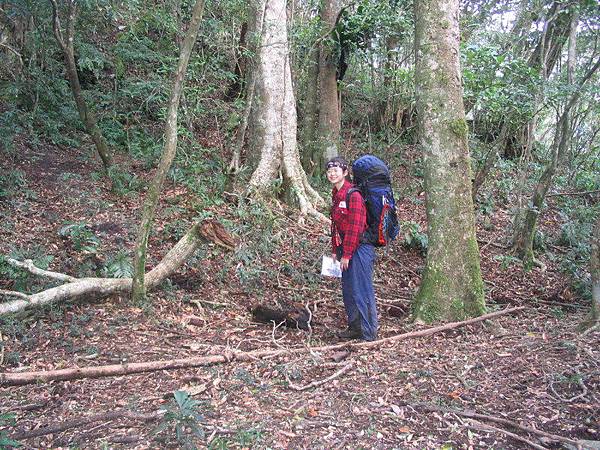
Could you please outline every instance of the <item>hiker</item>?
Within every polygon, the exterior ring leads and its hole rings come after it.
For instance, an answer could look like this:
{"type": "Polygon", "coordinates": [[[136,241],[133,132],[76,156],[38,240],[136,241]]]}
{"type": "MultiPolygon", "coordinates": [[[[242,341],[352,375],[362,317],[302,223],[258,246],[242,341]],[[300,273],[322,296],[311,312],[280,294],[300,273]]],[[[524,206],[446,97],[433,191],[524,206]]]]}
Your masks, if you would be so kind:
{"type": "Polygon", "coordinates": [[[375,252],[373,244],[366,242],[361,242],[361,237],[367,228],[367,211],[361,194],[358,190],[354,190],[348,194],[353,185],[348,180],[348,165],[345,159],[339,156],[331,159],[327,164],[327,178],[333,186],[331,215],[332,257],[340,262],[342,273],[342,294],[348,322],[348,329],[337,334],[342,339],[362,339],[368,341],[375,340],[377,335],[378,322],[373,283],[373,269],[375,257],[375,252]]]}

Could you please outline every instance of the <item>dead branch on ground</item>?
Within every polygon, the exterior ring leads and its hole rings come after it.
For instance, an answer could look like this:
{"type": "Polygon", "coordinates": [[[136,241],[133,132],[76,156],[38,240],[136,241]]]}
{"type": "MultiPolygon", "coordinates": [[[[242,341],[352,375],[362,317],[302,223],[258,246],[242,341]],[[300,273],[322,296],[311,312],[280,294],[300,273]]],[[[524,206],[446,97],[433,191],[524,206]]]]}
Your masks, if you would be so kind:
{"type": "Polygon", "coordinates": [[[350,370],[353,366],[352,361],[345,366],[333,374],[326,378],[321,380],[314,381],[304,386],[300,386],[293,384],[288,378],[289,387],[297,391],[304,391],[316,387],[320,386],[339,377],[350,370]]]}
{"type": "Polygon", "coordinates": [[[10,438],[16,441],[24,440],[62,432],[72,428],[78,427],[101,421],[108,422],[116,419],[127,418],[147,422],[154,420],[160,417],[160,413],[156,412],[147,414],[136,413],[128,410],[122,410],[118,411],[113,411],[74,419],[54,424],[28,431],[24,431],[19,433],[13,434],[10,438]]]}
{"type": "Polygon", "coordinates": [[[476,419],[493,422],[499,424],[505,425],[534,435],[539,436],[540,441],[544,443],[550,442],[571,444],[577,447],[581,445],[577,441],[561,436],[549,433],[535,428],[524,426],[516,422],[506,419],[494,416],[482,414],[450,408],[441,407],[427,404],[419,404],[415,405],[411,405],[420,409],[433,412],[449,413],[472,419],[476,419]]]}
{"type": "MultiPolygon", "coordinates": [[[[7,258],[8,263],[37,275],[64,282],[64,284],[31,295],[9,291],[0,293],[5,296],[19,297],[18,299],[0,304],[0,316],[20,311],[33,306],[40,306],[56,302],[96,299],[130,292],[132,287],[132,278],[75,278],[64,274],[48,271],[35,267],[31,261],[22,262],[7,258]]],[[[202,241],[213,243],[228,250],[232,250],[235,246],[235,240],[217,220],[206,220],[193,226],[151,271],[146,274],[148,289],[154,288],[161,284],[163,280],[171,275],[192,256],[202,241]]]]}
{"type": "Polygon", "coordinates": [[[343,349],[353,350],[375,348],[385,344],[394,343],[406,339],[422,337],[488,320],[525,309],[524,307],[515,307],[484,315],[464,321],[448,323],[444,325],[412,332],[396,335],[370,342],[346,342],[327,346],[308,348],[303,347],[291,349],[257,350],[248,352],[238,351],[227,351],[221,354],[180,359],[121,364],[81,368],[75,368],[45,371],[13,373],[0,373],[0,386],[9,386],[24,385],[42,382],[71,380],[85,378],[95,378],[113,376],[121,376],[137,373],[188,368],[227,363],[234,361],[247,362],[253,362],[259,359],[289,354],[301,353],[306,351],[319,352],[328,352],[343,349]]]}

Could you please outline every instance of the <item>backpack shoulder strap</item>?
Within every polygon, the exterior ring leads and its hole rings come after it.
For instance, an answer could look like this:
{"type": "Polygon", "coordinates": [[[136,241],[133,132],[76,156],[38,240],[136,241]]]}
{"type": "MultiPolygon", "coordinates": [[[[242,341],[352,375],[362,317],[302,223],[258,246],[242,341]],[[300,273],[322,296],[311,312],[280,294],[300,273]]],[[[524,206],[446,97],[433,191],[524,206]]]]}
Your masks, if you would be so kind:
{"type": "Polygon", "coordinates": [[[361,195],[361,199],[362,197],[362,193],[360,189],[356,187],[353,187],[349,189],[346,195],[346,206],[349,207],[349,202],[351,194],[355,192],[359,192],[361,195]]]}

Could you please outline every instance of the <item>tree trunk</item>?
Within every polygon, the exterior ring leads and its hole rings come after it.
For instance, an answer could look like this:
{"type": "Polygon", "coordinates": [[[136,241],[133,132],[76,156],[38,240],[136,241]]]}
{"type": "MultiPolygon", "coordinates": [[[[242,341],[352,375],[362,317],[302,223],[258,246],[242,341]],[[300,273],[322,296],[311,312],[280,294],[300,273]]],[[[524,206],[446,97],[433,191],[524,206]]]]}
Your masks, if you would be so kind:
{"type": "Polygon", "coordinates": [[[473,202],[475,202],[478,191],[485,181],[489,173],[494,166],[498,158],[499,151],[505,147],[508,136],[509,121],[505,120],[502,125],[502,127],[499,135],[493,143],[491,148],[487,154],[483,163],[479,170],[478,169],[473,180],[472,195],[473,202]]]}
{"type": "MultiPolygon", "coordinates": [[[[341,124],[340,109],[338,96],[337,79],[338,60],[336,50],[332,48],[331,40],[325,38],[320,46],[319,57],[319,71],[318,75],[319,85],[319,142],[321,149],[321,173],[324,169],[325,163],[331,158],[338,155],[339,147],[341,124]]],[[[341,8],[339,0],[323,0],[321,15],[322,29],[324,33],[331,33],[334,27],[341,8]]]]}
{"type": "Polygon", "coordinates": [[[416,84],[419,140],[423,148],[429,245],[422,282],[413,304],[413,313],[416,319],[429,322],[481,315],[485,310],[484,291],[480,268],[479,253],[475,232],[471,184],[470,158],[467,142],[468,132],[463,105],[459,53],[459,0],[417,0],[415,4],[416,30],[416,84]]]}
{"type": "MultiPolygon", "coordinates": [[[[539,69],[543,82],[547,81],[561,55],[564,45],[569,35],[574,12],[577,9],[570,2],[555,1],[548,12],[544,25],[544,28],[537,43],[529,57],[529,65],[539,69]]],[[[534,139],[533,131],[536,126],[537,117],[533,116],[526,124],[525,123],[517,134],[520,144],[510,148],[507,146],[504,153],[508,157],[519,156],[522,149],[531,148],[533,144],[532,140],[534,139]]],[[[544,91],[537,92],[537,103],[542,105],[544,98],[544,91]]]]}
{"type": "Polygon", "coordinates": [[[591,252],[590,269],[592,288],[592,301],[591,314],[592,318],[595,323],[600,323],[600,215],[596,221],[593,232],[591,242],[591,252]]]}
{"type": "Polygon", "coordinates": [[[274,180],[278,178],[281,171],[288,188],[295,196],[299,203],[302,216],[309,214],[323,220],[328,221],[321,213],[316,210],[316,205],[324,205],[323,199],[309,184],[306,175],[301,165],[297,147],[297,121],[295,99],[292,85],[287,34],[286,7],[286,0],[260,0],[261,7],[257,11],[264,11],[264,22],[255,75],[255,121],[253,140],[256,152],[259,156],[258,164],[251,177],[249,184],[250,191],[260,195],[267,194],[274,180]]]}
{"type": "Polygon", "coordinates": [[[74,97],[80,118],[83,123],[87,133],[91,138],[95,146],[102,161],[104,168],[108,169],[112,163],[110,151],[100,129],[97,124],[97,120],[94,114],[88,107],[83,97],[74,56],[74,32],[76,17],[76,7],[75,0],[68,0],[68,13],[66,35],[66,41],[63,39],[58,10],[58,6],[56,0],[51,0],[53,11],[53,29],[55,37],[61,48],[65,62],[67,75],[70,87],[74,97]]]}
{"type": "Polygon", "coordinates": [[[317,129],[319,118],[319,98],[318,94],[319,78],[319,49],[315,46],[308,52],[307,59],[308,63],[305,89],[306,95],[303,106],[301,143],[303,167],[306,172],[312,175],[315,171],[320,172],[318,169],[321,162],[321,157],[317,143],[317,129]]]}
{"type": "MultiPolygon", "coordinates": [[[[530,204],[525,210],[520,211],[515,217],[513,245],[515,252],[524,262],[525,267],[530,268],[534,262],[533,243],[538,217],[542,209],[548,191],[552,185],[554,175],[558,164],[562,156],[567,152],[570,135],[572,131],[570,124],[570,111],[578,101],[585,83],[600,68],[600,59],[585,75],[575,88],[571,97],[567,103],[556,125],[556,129],[552,147],[552,155],[551,160],[536,184],[530,204]]],[[[571,37],[574,47],[576,40],[577,14],[573,16],[574,23],[571,28],[571,37]]],[[[572,70],[575,66],[575,61],[569,61],[566,66],[572,70]]],[[[569,53],[569,58],[575,58],[575,53],[572,49],[569,53]]],[[[567,78],[573,79],[572,72],[567,78]]]]}
{"type": "MultiPolygon", "coordinates": [[[[132,278],[117,279],[113,278],[85,278],[79,279],[62,274],[46,271],[33,267],[32,265],[9,260],[11,264],[28,270],[35,275],[42,276],[66,283],[31,295],[14,292],[12,296],[22,299],[0,303],[0,316],[29,308],[57,302],[95,299],[129,292],[132,287],[132,278]]],[[[157,286],[179,268],[197,249],[201,239],[207,240],[230,250],[235,246],[235,242],[217,221],[206,221],[202,223],[194,225],[167,254],[156,267],[146,275],[146,288],[151,289],[157,286]]],[[[5,296],[11,294],[4,292],[5,296]]]]}
{"type": "Polygon", "coordinates": [[[177,147],[177,121],[180,98],[188,63],[198,32],[204,8],[204,0],[197,0],[192,13],[192,17],[181,48],[178,67],[175,76],[169,104],[167,119],[165,126],[165,141],[163,153],[153,180],[148,189],[142,212],[142,216],[137,238],[134,260],[134,273],[132,291],[132,300],[139,302],[146,297],[146,288],[144,279],[148,239],[162,186],[175,155],[177,147]]]}
{"type": "Polygon", "coordinates": [[[234,78],[227,91],[225,98],[229,100],[233,100],[239,96],[242,92],[245,76],[247,62],[246,51],[246,39],[248,28],[248,23],[244,22],[241,26],[239,42],[235,52],[235,57],[234,78]]]}

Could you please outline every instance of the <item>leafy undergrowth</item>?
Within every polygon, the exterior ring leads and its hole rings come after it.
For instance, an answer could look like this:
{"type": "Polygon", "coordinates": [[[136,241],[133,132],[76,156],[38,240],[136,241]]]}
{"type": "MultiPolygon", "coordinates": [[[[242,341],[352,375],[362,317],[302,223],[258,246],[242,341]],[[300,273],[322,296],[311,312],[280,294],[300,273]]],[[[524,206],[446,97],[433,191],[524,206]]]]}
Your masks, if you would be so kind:
{"type": "MultiPolygon", "coordinates": [[[[166,186],[160,212],[150,244],[150,264],[155,264],[192,222],[193,216],[218,217],[241,241],[235,254],[223,254],[217,247],[204,246],[190,262],[140,306],[120,296],[92,302],[56,305],[20,317],[2,319],[2,372],[20,372],[204,356],[238,350],[305,348],[303,352],[260,360],[125,376],[0,388],[0,441],[16,436],[26,448],[420,448],[523,448],[530,445],[498,430],[505,430],[544,446],[558,448],[557,443],[541,443],[533,434],[484,419],[473,420],[442,409],[451,408],[484,414],[573,439],[600,440],[600,332],[582,336],[575,331],[587,312],[587,306],[573,293],[558,267],[560,257],[538,256],[547,267],[526,272],[504,247],[510,216],[500,209],[479,218],[479,236],[489,311],[511,306],[526,307],[516,314],[426,337],[336,355],[311,351],[312,347],[337,343],[335,331],[345,326],[338,282],[319,277],[320,256],[329,250],[323,226],[312,223],[298,224],[295,211],[275,206],[213,202],[199,212],[194,195],[171,183],[166,186]],[[313,319],[311,332],[253,323],[249,310],[256,303],[272,306],[300,305],[312,309],[313,319]],[[302,391],[295,389],[329,377],[344,368],[344,374],[302,391]],[[26,437],[58,424],[71,425],[38,437],[26,437]]],[[[131,189],[119,196],[103,176],[91,176],[98,166],[75,150],[46,147],[22,152],[30,156],[2,161],[2,171],[15,177],[12,194],[0,198],[0,253],[34,259],[38,265],[73,275],[128,276],[128,256],[134,241],[143,180],[121,177],[131,189]]],[[[408,320],[409,301],[418,286],[423,265],[424,226],[423,195],[416,189],[400,201],[400,217],[404,224],[405,241],[379,253],[375,277],[382,337],[425,328],[408,320]]],[[[1,289],[42,289],[43,283],[19,272],[0,280],[1,289]]],[[[551,209],[541,222],[547,236],[557,232],[551,209]]],[[[409,185],[407,172],[400,166],[396,178],[409,185]]]]}

